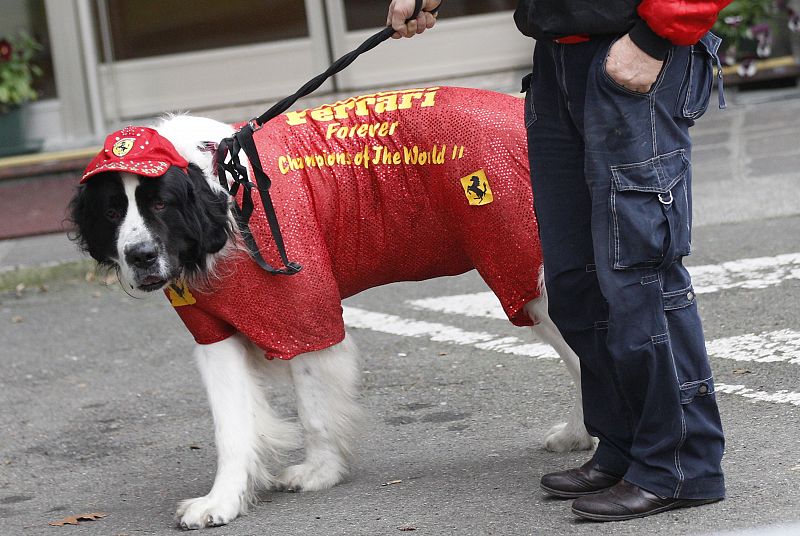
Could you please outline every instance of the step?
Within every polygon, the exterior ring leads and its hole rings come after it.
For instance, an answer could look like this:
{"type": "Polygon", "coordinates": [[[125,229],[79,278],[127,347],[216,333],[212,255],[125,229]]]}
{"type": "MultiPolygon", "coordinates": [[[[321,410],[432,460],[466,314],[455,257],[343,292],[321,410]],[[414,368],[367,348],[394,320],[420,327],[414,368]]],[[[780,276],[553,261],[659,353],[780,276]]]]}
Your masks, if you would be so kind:
{"type": "Polygon", "coordinates": [[[98,148],[85,149],[9,157],[0,159],[0,239],[16,238],[58,232],[66,232],[69,228],[69,224],[66,220],[67,206],[82,173],[88,163],[97,152],[98,148]]]}

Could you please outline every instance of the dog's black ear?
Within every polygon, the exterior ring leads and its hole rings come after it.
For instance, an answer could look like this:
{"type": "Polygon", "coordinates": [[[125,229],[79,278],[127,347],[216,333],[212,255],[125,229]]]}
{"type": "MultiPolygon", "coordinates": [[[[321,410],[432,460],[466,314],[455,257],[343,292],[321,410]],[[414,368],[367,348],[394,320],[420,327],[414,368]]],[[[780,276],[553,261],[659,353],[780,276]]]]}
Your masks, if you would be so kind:
{"type": "Polygon", "coordinates": [[[190,164],[188,170],[188,177],[191,184],[189,200],[190,209],[196,217],[200,228],[199,239],[197,245],[199,254],[203,255],[216,253],[222,249],[229,239],[233,237],[229,213],[229,204],[230,198],[227,193],[212,189],[201,169],[194,164],[190,164]]]}
{"type": "Polygon", "coordinates": [[[86,189],[86,185],[79,185],[76,189],[67,209],[67,223],[71,226],[68,235],[69,239],[77,244],[83,252],[88,251],[84,229],[86,229],[89,218],[87,211],[86,189]]]}
{"type": "Polygon", "coordinates": [[[114,229],[103,216],[97,192],[92,191],[87,183],[77,187],[68,207],[68,214],[66,219],[71,228],[68,234],[69,239],[77,244],[81,251],[87,253],[99,263],[103,265],[113,265],[111,258],[113,254],[114,238],[114,229]]]}

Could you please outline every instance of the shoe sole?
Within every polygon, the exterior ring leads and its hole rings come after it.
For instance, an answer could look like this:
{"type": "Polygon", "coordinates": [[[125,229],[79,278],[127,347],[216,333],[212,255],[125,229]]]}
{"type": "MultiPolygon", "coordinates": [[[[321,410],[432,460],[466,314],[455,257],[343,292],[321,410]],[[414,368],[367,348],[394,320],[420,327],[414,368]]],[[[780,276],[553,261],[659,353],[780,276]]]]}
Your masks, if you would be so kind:
{"type": "Polygon", "coordinates": [[[722,500],[720,497],[715,499],[697,500],[688,500],[684,502],[678,502],[662,507],[645,512],[636,514],[618,515],[612,515],[596,514],[589,512],[580,511],[572,507],[572,512],[579,517],[595,521],[622,521],[650,516],[670,510],[704,505],[714,503],[722,500]]]}
{"type": "Polygon", "coordinates": [[[604,488],[598,489],[594,491],[580,492],[571,492],[558,490],[550,488],[540,484],[540,489],[541,489],[548,494],[554,496],[558,498],[571,499],[578,498],[584,496],[598,494],[610,489],[611,486],[604,488]]]}

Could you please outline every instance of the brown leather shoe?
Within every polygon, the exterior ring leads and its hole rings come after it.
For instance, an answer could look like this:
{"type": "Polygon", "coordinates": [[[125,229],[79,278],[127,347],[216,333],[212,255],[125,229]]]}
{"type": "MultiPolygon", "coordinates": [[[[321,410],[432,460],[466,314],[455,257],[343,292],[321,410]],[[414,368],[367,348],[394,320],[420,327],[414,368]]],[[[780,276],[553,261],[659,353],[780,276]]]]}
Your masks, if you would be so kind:
{"type": "Polygon", "coordinates": [[[598,521],[619,521],[643,517],[678,508],[691,507],[719,501],[723,498],[703,499],[684,499],[662,498],[626,481],[622,481],[602,493],[577,499],[573,502],[572,509],[573,513],[583,518],[598,521]]]}
{"type": "Polygon", "coordinates": [[[580,467],[558,472],[546,474],[541,478],[540,486],[542,490],[552,495],[563,498],[574,498],[599,493],[615,485],[621,480],[621,476],[615,476],[603,471],[593,460],[589,461],[580,467]]]}

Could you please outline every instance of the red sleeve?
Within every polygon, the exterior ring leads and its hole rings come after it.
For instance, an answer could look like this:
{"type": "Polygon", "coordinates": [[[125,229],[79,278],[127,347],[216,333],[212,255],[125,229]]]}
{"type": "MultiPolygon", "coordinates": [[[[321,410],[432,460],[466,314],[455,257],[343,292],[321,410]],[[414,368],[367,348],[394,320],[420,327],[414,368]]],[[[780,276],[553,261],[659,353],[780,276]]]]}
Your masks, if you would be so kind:
{"type": "Polygon", "coordinates": [[[642,0],[638,7],[638,13],[641,18],[656,35],[676,45],[690,45],[696,43],[714,24],[720,11],[733,0],[642,0]]]}

